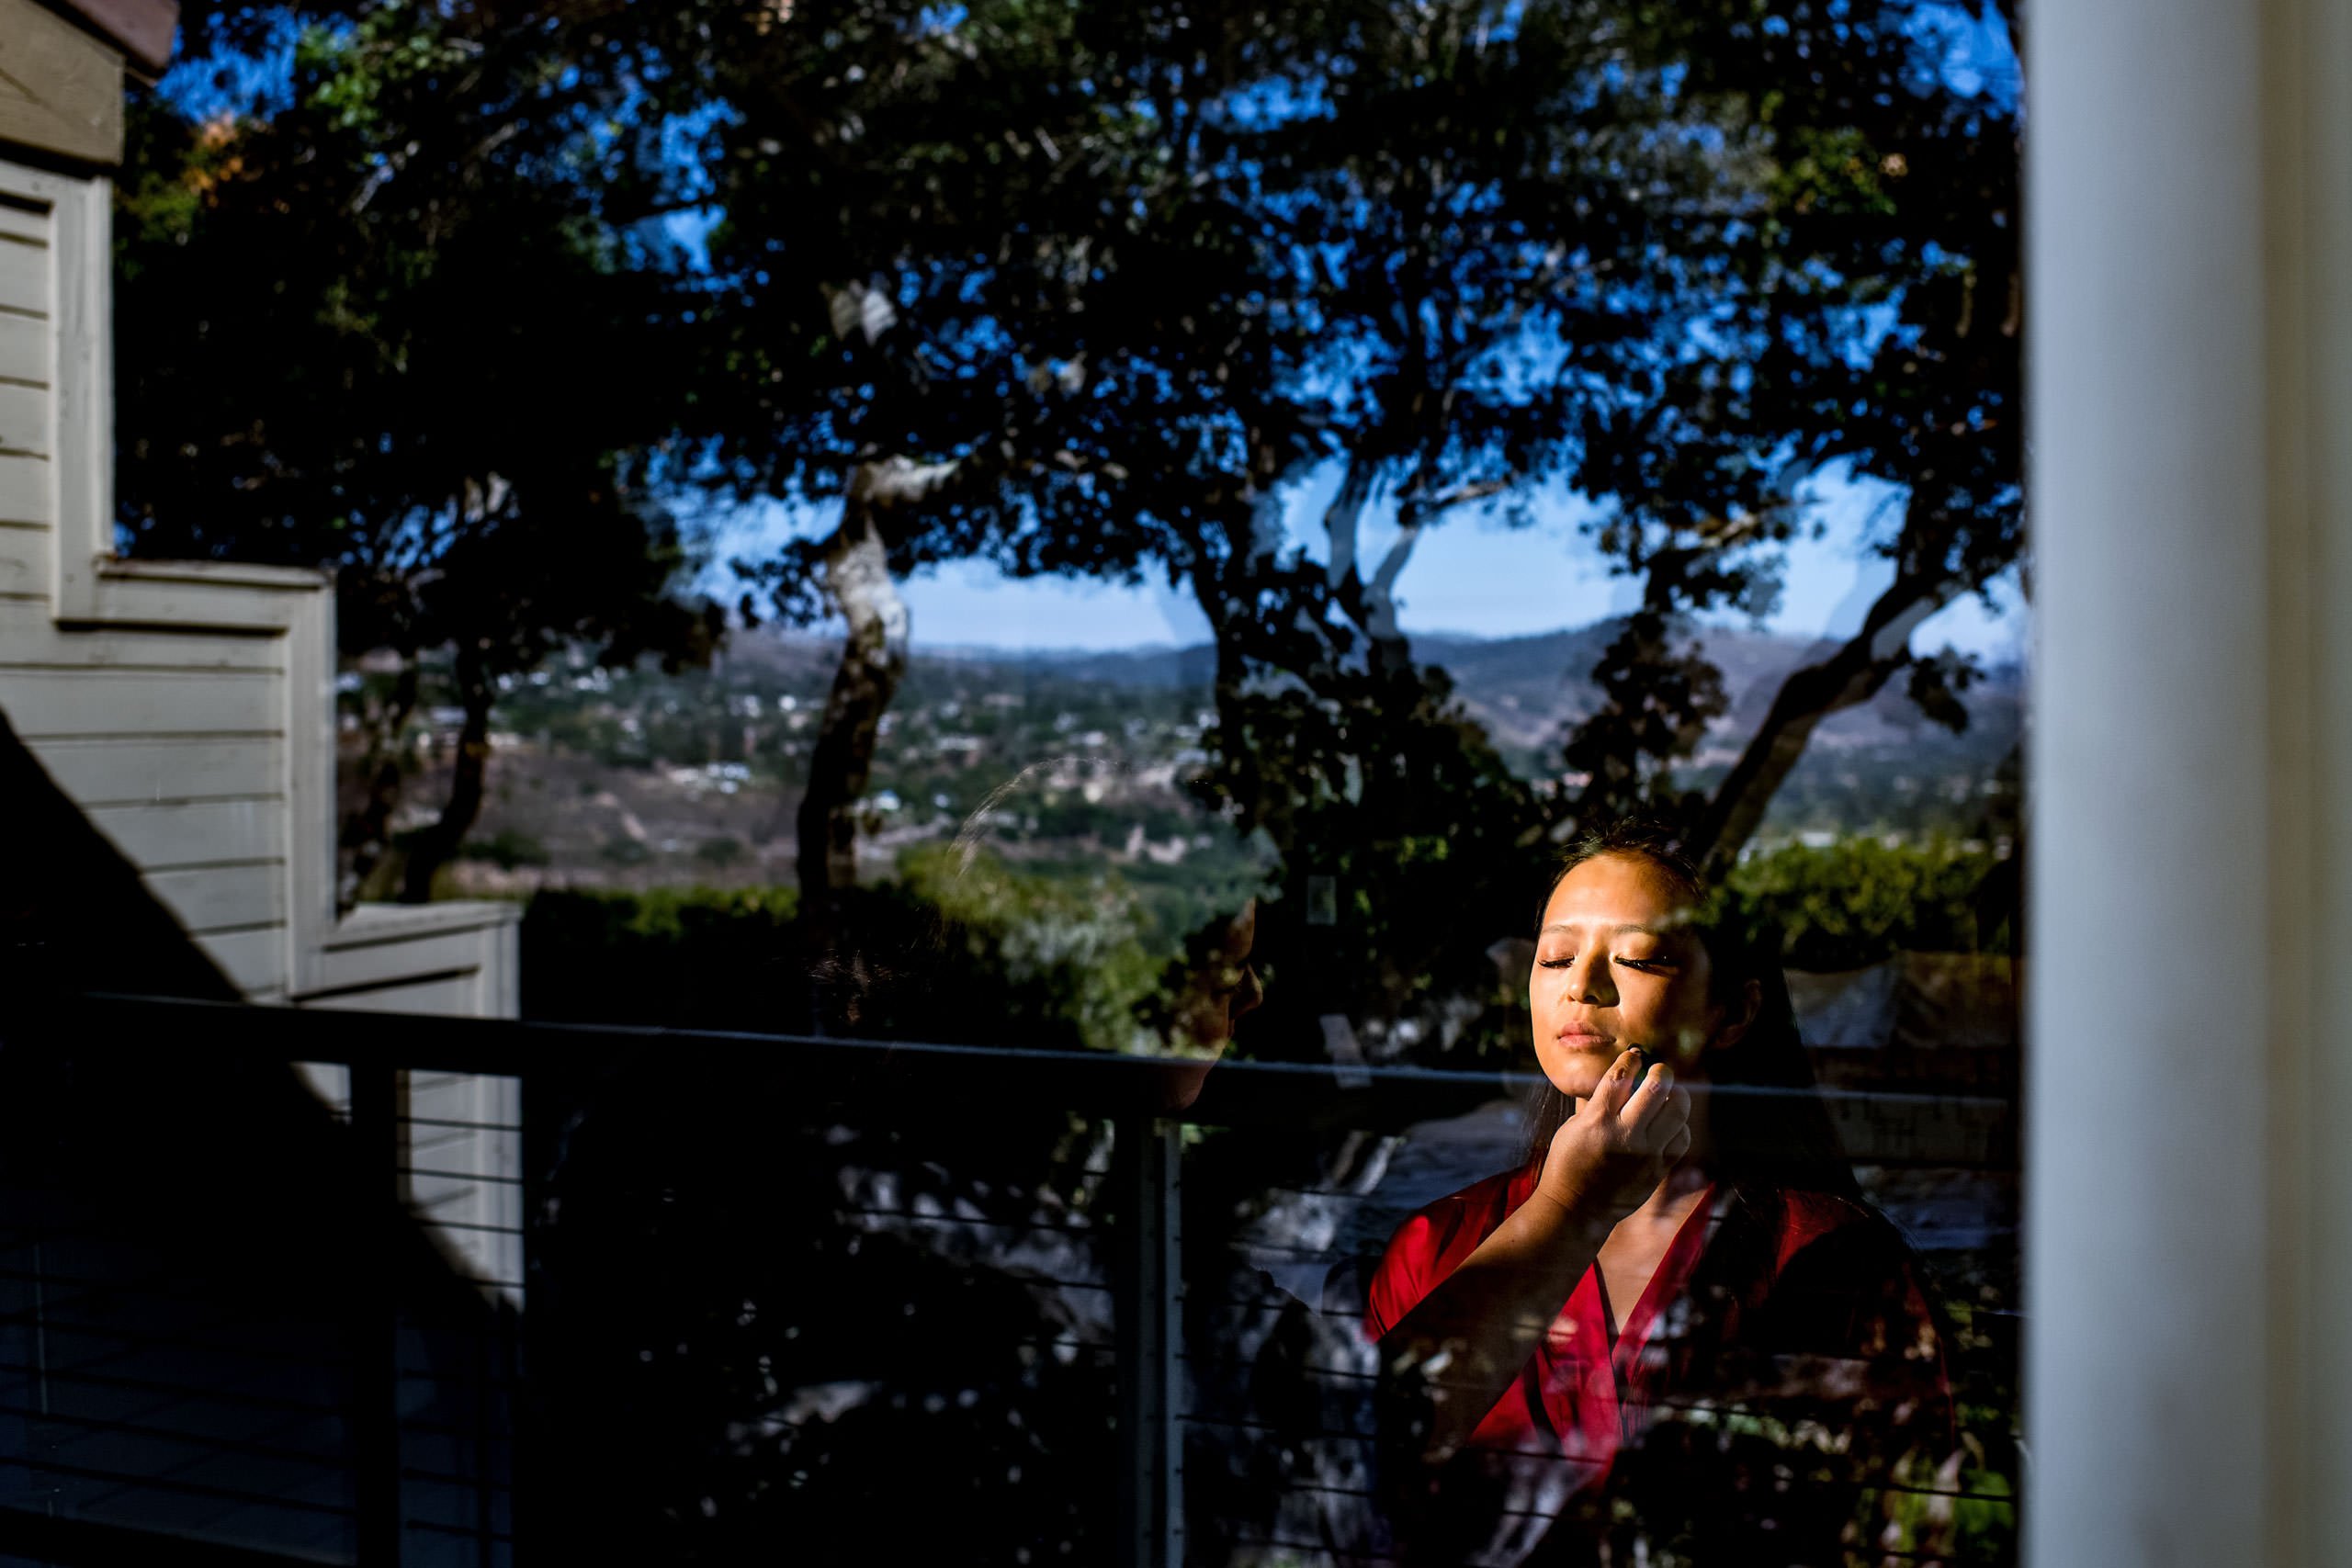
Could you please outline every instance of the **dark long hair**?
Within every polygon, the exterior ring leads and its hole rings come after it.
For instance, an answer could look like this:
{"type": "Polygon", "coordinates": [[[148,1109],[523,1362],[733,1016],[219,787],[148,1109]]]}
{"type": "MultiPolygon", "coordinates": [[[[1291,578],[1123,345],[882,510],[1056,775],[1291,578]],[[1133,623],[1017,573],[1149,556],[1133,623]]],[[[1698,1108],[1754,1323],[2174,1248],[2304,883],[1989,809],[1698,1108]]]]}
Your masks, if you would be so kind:
{"type": "MultiPolygon", "coordinates": [[[[1713,1001],[1736,1007],[1751,981],[1761,995],[1757,1016],[1738,1042],[1708,1054],[1713,1156],[1718,1177],[1750,1196],[1786,1188],[1825,1192],[1859,1201],[1860,1191],[1804,1051],[1781,959],[1778,931],[1741,918],[1722,890],[1712,887],[1663,827],[1634,818],[1581,835],[1568,844],[1536,910],[1538,927],[1551,896],[1569,873],[1589,861],[1611,855],[1643,861],[1663,876],[1690,914],[1690,926],[1709,955],[1713,1001]]],[[[1574,1109],[1570,1098],[1547,1084],[1531,1109],[1527,1157],[1539,1158],[1574,1109]]]]}

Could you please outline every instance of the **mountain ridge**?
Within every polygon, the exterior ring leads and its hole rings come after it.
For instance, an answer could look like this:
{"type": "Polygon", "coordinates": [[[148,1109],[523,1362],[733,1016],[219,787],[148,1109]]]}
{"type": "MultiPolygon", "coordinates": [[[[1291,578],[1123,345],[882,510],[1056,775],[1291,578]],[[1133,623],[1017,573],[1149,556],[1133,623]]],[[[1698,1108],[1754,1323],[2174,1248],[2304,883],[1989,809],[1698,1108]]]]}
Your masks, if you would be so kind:
{"type": "MultiPolygon", "coordinates": [[[[1596,712],[1601,696],[1589,672],[1624,622],[1620,616],[1550,632],[1491,638],[1456,632],[1422,634],[1410,639],[1415,659],[1447,671],[1464,709],[1506,750],[1526,752],[1555,747],[1565,728],[1596,712]]],[[[1167,691],[1207,687],[1215,677],[1215,645],[1200,643],[1118,649],[1002,649],[967,646],[915,649],[913,659],[986,669],[1034,671],[1118,687],[1167,691]]],[[[1694,637],[1724,676],[1727,710],[1710,726],[1710,751],[1719,751],[1755,730],[1789,672],[1840,646],[1835,638],[1806,639],[1732,626],[1696,627],[1694,637]]],[[[1900,746],[1935,728],[1910,700],[1903,682],[1892,682],[1871,701],[1824,718],[1815,741],[1829,750],[1900,746]]],[[[1962,700],[1974,725],[2011,734],[2021,720],[2023,673],[2018,662],[1989,663],[1962,700]]],[[[797,633],[739,634],[730,653],[753,637],[770,644],[790,667],[830,662],[831,639],[797,633]]]]}

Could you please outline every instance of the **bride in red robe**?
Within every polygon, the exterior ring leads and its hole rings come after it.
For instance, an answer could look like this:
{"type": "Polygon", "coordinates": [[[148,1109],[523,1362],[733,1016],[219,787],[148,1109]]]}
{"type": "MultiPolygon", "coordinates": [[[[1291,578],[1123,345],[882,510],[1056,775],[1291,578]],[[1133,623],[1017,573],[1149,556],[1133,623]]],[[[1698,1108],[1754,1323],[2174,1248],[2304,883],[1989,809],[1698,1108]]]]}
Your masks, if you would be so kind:
{"type": "Polygon", "coordinates": [[[1398,1558],[1454,1563],[1686,1562],[1739,1566],[1933,1561],[1957,1465],[1939,1319],[1901,1236],[1862,1200],[1817,1097],[1776,963],[1713,913],[1709,889],[1659,835],[1627,827],[1588,837],[1573,848],[1543,908],[1530,988],[1536,1052],[1550,1084],[1524,1164],[1428,1206],[1398,1227],[1371,1283],[1367,1324],[1384,1368],[1385,1483],[1398,1558]]]}

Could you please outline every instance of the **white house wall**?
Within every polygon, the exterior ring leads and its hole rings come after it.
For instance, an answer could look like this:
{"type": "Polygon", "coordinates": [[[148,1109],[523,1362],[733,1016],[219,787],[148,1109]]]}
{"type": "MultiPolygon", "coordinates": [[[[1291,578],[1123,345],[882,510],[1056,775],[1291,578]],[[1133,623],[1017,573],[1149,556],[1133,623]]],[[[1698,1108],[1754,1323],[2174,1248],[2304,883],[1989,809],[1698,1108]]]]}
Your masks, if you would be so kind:
{"type": "MultiPolygon", "coordinates": [[[[141,873],[146,885],[250,1000],[345,1009],[509,1018],[519,1013],[515,905],[476,902],[363,908],[338,920],[334,907],[334,635],[331,580],[316,571],[221,563],[118,560],[113,550],[109,186],[0,160],[0,710],[56,782],[141,873]]],[[[519,1146],[514,1081],[415,1074],[407,1084],[412,1194],[447,1249],[487,1285],[519,1286],[519,1146]]],[[[330,1101],[348,1091],[339,1071],[307,1075],[330,1101]]]]}

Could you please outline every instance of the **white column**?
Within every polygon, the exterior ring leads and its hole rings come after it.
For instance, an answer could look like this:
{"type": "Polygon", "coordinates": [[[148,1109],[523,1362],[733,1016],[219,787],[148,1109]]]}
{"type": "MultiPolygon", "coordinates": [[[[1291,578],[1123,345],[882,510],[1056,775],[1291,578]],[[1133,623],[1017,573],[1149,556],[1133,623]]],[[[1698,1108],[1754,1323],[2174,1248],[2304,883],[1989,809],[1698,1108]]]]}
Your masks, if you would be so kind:
{"type": "Polygon", "coordinates": [[[2352,1247],[2352,336],[2346,28],[2340,0],[2052,0],[2029,23],[2032,477],[2036,602],[2029,1135],[2028,1549],[2037,1568],[2132,1564],[2349,1564],[2352,1247]]]}

